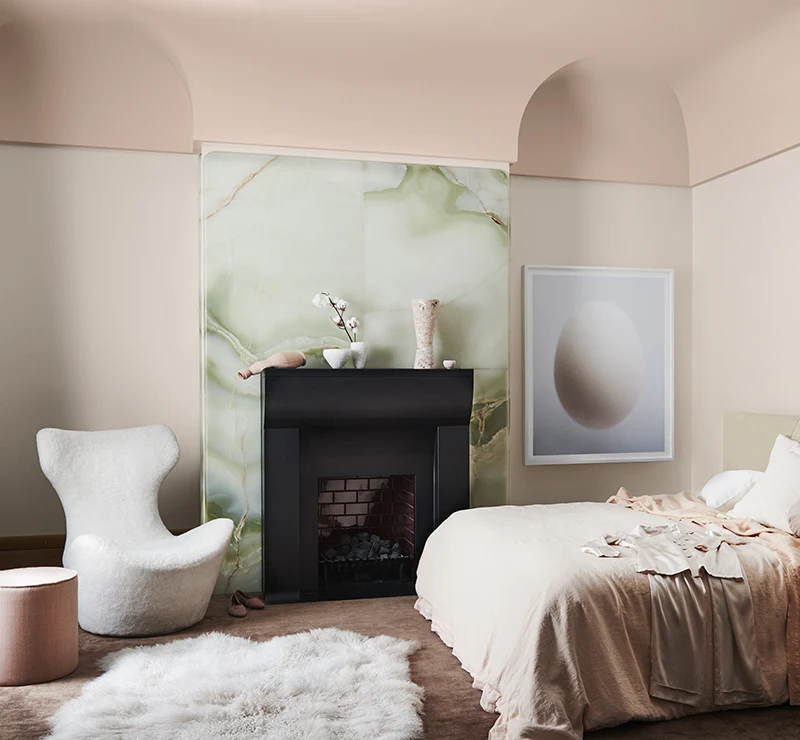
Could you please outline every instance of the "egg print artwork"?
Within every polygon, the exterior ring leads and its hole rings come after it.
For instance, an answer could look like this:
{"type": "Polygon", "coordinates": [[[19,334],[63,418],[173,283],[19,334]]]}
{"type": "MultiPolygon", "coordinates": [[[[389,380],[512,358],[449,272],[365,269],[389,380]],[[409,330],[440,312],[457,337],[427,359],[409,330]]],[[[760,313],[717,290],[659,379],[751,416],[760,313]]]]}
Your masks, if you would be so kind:
{"type": "Polygon", "coordinates": [[[608,300],[589,301],[578,307],[565,323],[558,340],[554,360],[553,374],[558,398],[565,411],[575,422],[589,429],[610,429],[624,420],[635,407],[642,392],[645,368],[642,343],[633,321],[620,307],[608,300]]]}

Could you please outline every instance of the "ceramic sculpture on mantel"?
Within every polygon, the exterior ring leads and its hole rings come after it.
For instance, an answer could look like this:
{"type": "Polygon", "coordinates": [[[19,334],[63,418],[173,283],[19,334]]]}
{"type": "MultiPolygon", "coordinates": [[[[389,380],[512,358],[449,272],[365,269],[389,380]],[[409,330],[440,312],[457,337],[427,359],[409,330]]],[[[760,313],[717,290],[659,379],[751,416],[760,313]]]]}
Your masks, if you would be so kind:
{"type": "Polygon", "coordinates": [[[435,332],[438,309],[440,301],[436,299],[413,299],[412,308],[417,346],[415,354],[414,369],[422,369],[429,370],[434,369],[435,365],[433,344],[435,332]]]}
{"type": "Polygon", "coordinates": [[[348,307],[347,301],[327,293],[317,293],[311,301],[317,308],[329,308],[336,314],[330,318],[334,325],[345,332],[350,343],[350,349],[328,348],[323,350],[323,356],[332,369],[340,369],[344,367],[351,356],[355,369],[362,369],[366,366],[367,352],[366,343],[357,341],[359,322],[355,316],[345,319],[344,314],[348,307]]]}
{"type": "Polygon", "coordinates": [[[244,380],[261,373],[264,369],[271,368],[291,369],[301,367],[306,364],[306,357],[304,353],[296,351],[287,351],[272,354],[264,360],[255,363],[249,367],[238,371],[238,378],[244,380]]]}

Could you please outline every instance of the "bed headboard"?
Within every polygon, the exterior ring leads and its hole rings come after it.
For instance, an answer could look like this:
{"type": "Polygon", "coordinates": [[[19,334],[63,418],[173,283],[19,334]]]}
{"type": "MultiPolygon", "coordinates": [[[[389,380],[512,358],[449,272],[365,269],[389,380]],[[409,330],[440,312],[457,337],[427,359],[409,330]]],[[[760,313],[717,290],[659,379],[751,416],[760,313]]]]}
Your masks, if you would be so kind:
{"type": "Polygon", "coordinates": [[[771,450],[777,436],[783,434],[800,441],[800,416],[741,413],[725,414],[723,425],[723,470],[742,469],[765,470],[771,450]]]}

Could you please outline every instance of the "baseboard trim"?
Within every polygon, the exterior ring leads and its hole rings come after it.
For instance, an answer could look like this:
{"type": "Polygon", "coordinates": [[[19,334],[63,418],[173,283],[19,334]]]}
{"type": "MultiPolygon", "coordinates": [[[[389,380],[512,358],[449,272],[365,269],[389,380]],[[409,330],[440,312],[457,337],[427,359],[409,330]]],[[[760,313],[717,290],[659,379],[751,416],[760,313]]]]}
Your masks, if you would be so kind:
{"type": "Polygon", "coordinates": [[[0,537],[0,551],[46,550],[47,549],[63,549],[65,544],[65,535],[61,534],[45,534],[43,535],[33,535],[11,536],[0,537]]]}
{"type": "MultiPolygon", "coordinates": [[[[44,534],[42,535],[30,535],[10,536],[0,537],[0,552],[57,549],[63,550],[66,538],[64,534],[44,534]]],[[[188,529],[175,529],[170,531],[174,535],[180,535],[190,530],[188,529]]]]}

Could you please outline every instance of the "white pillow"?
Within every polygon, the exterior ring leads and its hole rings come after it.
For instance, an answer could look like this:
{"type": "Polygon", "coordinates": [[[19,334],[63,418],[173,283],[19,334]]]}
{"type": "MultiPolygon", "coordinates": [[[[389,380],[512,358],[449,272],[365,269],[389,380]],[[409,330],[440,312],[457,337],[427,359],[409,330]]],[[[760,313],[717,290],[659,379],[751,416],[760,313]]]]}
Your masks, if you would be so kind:
{"type": "Polygon", "coordinates": [[[710,507],[724,511],[728,510],[741,500],[750,490],[756,482],[764,477],[764,472],[752,470],[729,470],[718,474],[708,481],[700,493],[700,498],[710,507]]]}
{"type": "Polygon", "coordinates": [[[751,518],[768,526],[790,532],[789,513],[794,504],[800,501],[800,443],[780,434],[773,447],[764,477],[754,485],[741,501],[736,504],[729,514],[734,518],[751,518]]]}

